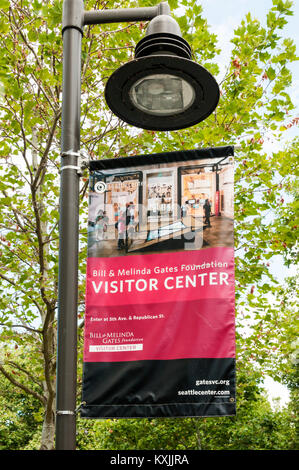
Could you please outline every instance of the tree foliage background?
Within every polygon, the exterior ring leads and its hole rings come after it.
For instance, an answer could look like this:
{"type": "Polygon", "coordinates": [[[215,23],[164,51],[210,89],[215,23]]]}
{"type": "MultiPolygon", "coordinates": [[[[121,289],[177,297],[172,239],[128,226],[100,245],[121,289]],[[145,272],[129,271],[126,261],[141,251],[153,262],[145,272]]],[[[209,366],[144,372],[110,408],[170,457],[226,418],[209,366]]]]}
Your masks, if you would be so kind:
{"type": "MultiPolygon", "coordinates": [[[[82,69],[81,147],[94,159],[236,144],[235,200],[236,307],[239,411],[236,418],[168,420],[117,420],[101,422],[78,422],[78,448],[155,449],[203,448],[207,449],[296,448],[295,427],[297,331],[296,312],[298,297],[297,277],[289,278],[284,285],[279,284],[271,272],[271,261],[279,254],[287,266],[297,264],[298,252],[298,117],[289,92],[292,81],[290,64],[297,59],[294,41],[285,37],[283,31],[292,12],[292,2],[288,0],[273,0],[273,4],[263,22],[248,13],[234,31],[232,52],[224,75],[220,77],[221,99],[216,111],[203,122],[188,129],[170,132],[152,132],[129,127],[111,114],[103,98],[103,88],[108,77],[122,64],[133,58],[135,45],[145,32],[146,23],[108,25],[86,27],[83,40],[82,69]],[[261,393],[260,381],[266,374],[288,385],[292,393],[289,409],[273,411],[261,393]],[[278,151],[267,151],[265,143],[269,137],[280,144],[278,151]]],[[[55,423],[56,325],[58,260],[59,182],[61,115],[62,50],[61,26],[62,0],[0,0],[0,113],[1,117],[0,138],[1,179],[0,184],[0,324],[1,351],[0,356],[0,449],[53,448],[55,423]]],[[[184,37],[192,46],[194,58],[216,76],[219,72],[217,60],[221,45],[211,32],[197,0],[169,0],[170,8],[175,12],[184,37]]],[[[84,283],[87,231],[87,173],[81,182],[80,203],[80,268],[79,309],[78,406],[80,401],[82,326],[84,308],[84,283]]],[[[154,0],[134,1],[87,0],[85,9],[118,8],[155,5],[154,0]]]]}

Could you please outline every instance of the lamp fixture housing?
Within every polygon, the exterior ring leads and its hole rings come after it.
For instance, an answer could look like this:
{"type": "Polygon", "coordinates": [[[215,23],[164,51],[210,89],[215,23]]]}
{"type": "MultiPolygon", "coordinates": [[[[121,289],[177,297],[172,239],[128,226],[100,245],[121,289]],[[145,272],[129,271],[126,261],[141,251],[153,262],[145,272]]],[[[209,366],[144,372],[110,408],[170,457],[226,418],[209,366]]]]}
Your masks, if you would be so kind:
{"type": "Polygon", "coordinates": [[[149,24],[146,35],[135,47],[135,59],[116,70],[107,81],[105,92],[106,101],[112,112],[126,122],[137,127],[149,130],[171,131],[193,126],[207,118],[214,110],[218,103],[220,94],[218,84],[212,75],[202,66],[191,60],[191,47],[181,36],[180,28],[175,20],[169,15],[157,15],[149,24]]]}

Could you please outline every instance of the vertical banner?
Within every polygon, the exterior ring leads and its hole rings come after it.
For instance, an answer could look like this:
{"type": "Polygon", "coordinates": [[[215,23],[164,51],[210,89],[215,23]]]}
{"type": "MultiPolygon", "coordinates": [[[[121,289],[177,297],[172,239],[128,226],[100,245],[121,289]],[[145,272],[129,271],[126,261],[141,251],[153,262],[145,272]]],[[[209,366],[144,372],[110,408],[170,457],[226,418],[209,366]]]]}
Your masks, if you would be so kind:
{"type": "Polygon", "coordinates": [[[91,163],[90,176],[86,301],[81,418],[169,417],[198,416],[226,416],[235,414],[235,311],[233,224],[233,190],[234,182],[233,147],[221,147],[96,161],[91,163]]]}

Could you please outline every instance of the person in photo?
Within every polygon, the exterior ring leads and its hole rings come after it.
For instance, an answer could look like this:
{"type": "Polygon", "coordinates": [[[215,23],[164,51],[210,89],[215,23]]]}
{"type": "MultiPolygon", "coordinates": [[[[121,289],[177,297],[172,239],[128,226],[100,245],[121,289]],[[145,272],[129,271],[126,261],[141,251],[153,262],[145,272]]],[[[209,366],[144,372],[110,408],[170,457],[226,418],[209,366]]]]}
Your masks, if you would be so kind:
{"type": "Polygon", "coordinates": [[[122,212],[118,220],[118,244],[117,246],[118,250],[125,248],[126,227],[126,211],[122,212]]]}
{"type": "Polygon", "coordinates": [[[203,207],[205,214],[205,219],[204,223],[208,225],[208,227],[211,227],[210,221],[211,209],[211,205],[209,199],[206,199],[203,207]]]}
{"type": "Polygon", "coordinates": [[[95,223],[95,239],[96,241],[100,241],[104,239],[104,233],[106,232],[107,228],[107,220],[106,213],[102,211],[99,211],[99,213],[96,218],[95,223]]]}

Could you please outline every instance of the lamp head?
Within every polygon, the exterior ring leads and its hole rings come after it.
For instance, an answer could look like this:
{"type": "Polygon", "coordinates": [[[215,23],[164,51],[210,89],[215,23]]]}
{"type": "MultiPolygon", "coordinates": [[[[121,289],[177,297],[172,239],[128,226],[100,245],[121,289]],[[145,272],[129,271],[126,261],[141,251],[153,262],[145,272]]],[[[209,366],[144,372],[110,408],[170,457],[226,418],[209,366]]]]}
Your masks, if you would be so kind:
{"type": "Polygon", "coordinates": [[[219,100],[219,87],[213,76],[203,67],[191,60],[191,49],[189,45],[181,36],[180,28],[175,20],[169,15],[158,15],[150,22],[145,36],[137,45],[135,49],[135,59],[121,67],[113,73],[106,84],[105,97],[108,105],[113,112],[125,122],[144,129],[165,131],[181,129],[197,124],[208,117],[215,109],[219,100]]]}

